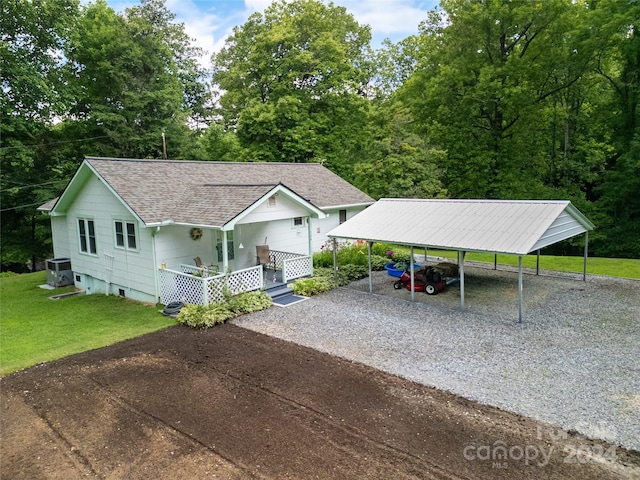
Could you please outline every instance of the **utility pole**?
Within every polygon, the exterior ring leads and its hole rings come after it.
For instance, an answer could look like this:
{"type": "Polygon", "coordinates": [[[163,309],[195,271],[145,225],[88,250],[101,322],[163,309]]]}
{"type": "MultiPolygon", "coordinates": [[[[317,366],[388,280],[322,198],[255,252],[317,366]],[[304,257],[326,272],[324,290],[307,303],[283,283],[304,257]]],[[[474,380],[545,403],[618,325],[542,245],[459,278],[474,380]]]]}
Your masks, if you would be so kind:
{"type": "Polygon", "coordinates": [[[162,139],[163,155],[163,159],[165,160],[167,159],[166,144],[165,133],[163,130],[162,135],[162,139]]]}

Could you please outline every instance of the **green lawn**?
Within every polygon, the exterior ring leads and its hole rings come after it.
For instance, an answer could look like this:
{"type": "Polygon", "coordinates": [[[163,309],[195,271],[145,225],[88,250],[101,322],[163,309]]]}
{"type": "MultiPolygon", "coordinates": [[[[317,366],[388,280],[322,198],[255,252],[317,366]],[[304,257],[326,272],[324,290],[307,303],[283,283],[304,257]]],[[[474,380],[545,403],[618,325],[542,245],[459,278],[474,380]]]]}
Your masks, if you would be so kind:
{"type": "Polygon", "coordinates": [[[46,283],[46,273],[33,273],[0,278],[0,376],[5,374],[43,362],[61,358],[73,354],[105,346],[176,324],[174,319],[160,315],[159,308],[112,296],[107,297],[103,295],[75,296],[53,301],[47,298],[54,294],[73,291],[73,287],[60,288],[52,291],[41,289],[39,285],[46,283]]]}
{"type": "MultiPolygon", "coordinates": [[[[611,258],[589,257],[587,261],[587,273],[636,279],[640,279],[640,259],[625,259],[611,258]]],[[[580,256],[562,256],[540,255],[540,269],[582,273],[584,258],[580,256]]],[[[465,255],[465,260],[481,262],[494,263],[494,255],[489,253],[480,253],[470,252],[465,255]]],[[[498,264],[518,266],[518,257],[510,255],[498,255],[498,264]]],[[[457,252],[428,249],[428,255],[444,257],[453,259],[457,258],[457,252]]],[[[531,254],[523,257],[523,267],[536,268],[536,254],[531,254]]],[[[414,249],[414,253],[418,254],[422,253],[420,249],[414,249]]]]}

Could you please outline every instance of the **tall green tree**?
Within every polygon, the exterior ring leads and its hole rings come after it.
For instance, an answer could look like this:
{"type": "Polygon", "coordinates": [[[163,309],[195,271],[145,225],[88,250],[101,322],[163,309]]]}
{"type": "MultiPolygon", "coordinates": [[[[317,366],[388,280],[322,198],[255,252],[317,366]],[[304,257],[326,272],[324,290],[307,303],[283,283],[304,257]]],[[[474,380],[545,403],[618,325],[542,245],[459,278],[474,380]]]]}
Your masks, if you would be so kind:
{"type": "Polygon", "coordinates": [[[370,28],[358,24],[344,8],[314,0],[296,0],[292,2],[276,1],[263,14],[254,13],[243,26],[236,27],[221,51],[213,56],[214,80],[224,92],[220,100],[222,114],[227,125],[237,129],[237,135],[249,158],[257,160],[304,162],[323,159],[337,167],[347,162],[348,154],[358,142],[358,129],[364,125],[362,111],[367,109],[366,93],[370,74],[370,28]]]}
{"type": "Polygon", "coordinates": [[[207,96],[204,73],[193,59],[201,52],[191,46],[191,41],[184,31],[184,25],[175,23],[175,15],[166,8],[162,0],[143,0],[140,6],[127,9],[124,14],[117,14],[103,0],[99,0],[84,9],[81,21],[73,34],[68,55],[74,67],[72,73],[76,100],[69,119],[82,122],[88,137],[105,137],[95,143],[94,154],[160,159],[163,155],[163,131],[168,145],[168,154],[174,158],[179,157],[191,139],[187,124],[188,118],[195,115],[198,120],[204,115],[207,96]]]}
{"type": "Polygon", "coordinates": [[[612,128],[611,137],[615,149],[608,158],[603,180],[597,190],[598,196],[595,203],[600,208],[598,221],[601,232],[607,232],[597,237],[596,250],[600,255],[640,258],[640,163],[640,2],[613,2],[598,2],[595,12],[601,20],[602,29],[606,34],[607,41],[599,58],[597,71],[610,87],[608,102],[603,105],[607,115],[607,122],[612,128]]]}
{"type": "Polygon", "coordinates": [[[3,0],[0,4],[0,144],[0,193],[2,252],[2,267],[20,270],[28,263],[43,257],[48,250],[46,242],[50,237],[47,227],[48,221],[36,209],[38,205],[53,197],[65,183],[59,176],[59,165],[49,160],[48,153],[55,139],[51,133],[54,121],[65,113],[69,98],[68,86],[64,77],[64,56],[70,31],[77,20],[78,0],[3,0]]]}
{"type": "Polygon", "coordinates": [[[102,0],[79,8],[77,0],[7,0],[0,3],[1,66],[0,130],[2,233],[2,266],[18,269],[28,260],[41,259],[50,252],[48,218],[36,211],[36,207],[59,194],[84,155],[97,155],[159,158],[163,156],[162,134],[165,133],[168,155],[175,159],[193,151],[198,134],[188,127],[210,121],[210,91],[205,70],[196,63],[202,52],[192,46],[190,39],[162,0],[146,0],[120,14],[115,12],[102,0]]]}
{"type": "Polygon", "coordinates": [[[442,1],[443,10],[421,25],[421,33],[429,39],[424,41],[416,71],[402,88],[405,101],[410,104],[416,117],[426,126],[430,141],[447,151],[446,184],[455,197],[529,198],[544,195],[544,176],[547,171],[547,150],[545,146],[548,126],[543,116],[543,109],[549,99],[580,81],[590,65],[591,52],[579,34],[580,16],[585,14],[585,7],[561,0],[550,0],[544,3],[523,1],[503,2],[495,0],[480,2],[465,0],[442,1]]]}
{"type": "Polygon", "coordinates": [[[413,128],[413,119],[409,110],[401,103],[388,100],[374,101],[367,131],[369,140],[364,157],[354,168],[354,184],[374,198],[392,197],[417,198],[442,198],[448,194],[442,183],[442,171],[440,167],[446,157],[446,152],[439,150],[428,144],[424,136],[413,128]]]}

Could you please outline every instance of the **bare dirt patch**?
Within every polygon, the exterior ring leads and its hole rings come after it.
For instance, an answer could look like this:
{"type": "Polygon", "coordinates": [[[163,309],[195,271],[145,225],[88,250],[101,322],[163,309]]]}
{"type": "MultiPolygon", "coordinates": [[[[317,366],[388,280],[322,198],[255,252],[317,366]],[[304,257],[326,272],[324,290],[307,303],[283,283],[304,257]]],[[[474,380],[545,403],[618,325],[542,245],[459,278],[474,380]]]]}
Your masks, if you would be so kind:
{"type": "Polygon", "coordinates": [[[9,375],[1,380],[2,453],[0,463],[2,478],[24,479],[128,478],[296,478],[377,479],[530,478],[587,479],[640,478],[640,454],[601,442],[588,440],[518,416],[307,348],[230,325],[224,325],[205,332],[176,327],[9,375]]]}

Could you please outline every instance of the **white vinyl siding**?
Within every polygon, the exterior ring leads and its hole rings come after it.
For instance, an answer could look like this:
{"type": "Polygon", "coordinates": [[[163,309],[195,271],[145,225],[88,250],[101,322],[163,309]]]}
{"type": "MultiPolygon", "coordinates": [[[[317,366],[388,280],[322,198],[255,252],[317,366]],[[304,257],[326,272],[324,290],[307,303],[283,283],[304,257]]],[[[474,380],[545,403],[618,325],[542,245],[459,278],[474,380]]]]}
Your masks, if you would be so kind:
{"type": "Polygon", "coordinates": [[[342,209],[332,209],[324,210],[330,215],[327,217],[322,219],[312,218],[312,224],[313,244],[312,248],[314,252],[320,251],[326,243],[328,239],[326,235],[329,231],[342,223],[342,219],[347,220],[365,209],[365,206],[359,206],[357,207],[350,207],[342,209]]]}
{"type": "MultiPolygon", "coordinates": [[[[126,297],[152,302],[156,300],[155,271],[153,257],[151,229],[142,228],[124,204],[96,177],[91,175],[68,210],[66,217],[56,217],[56,239],[65,237],[64,233],[58,231],[66,218],[67,237],[71,243],[69,255],[74,273],[92,279],[93,293],[104,293],[105,280],[109,280],[111,293],[117,293],[123,288],[126,297]],[[115,219],[130,223],[134,227],[136,236],[135,240],[136,250],[116,247],[114,224],[115,219]],[[91,219],[94,224],[96,254],[85,254],[80,252],[81,245],[77,219],[91,219]],[[105,267],[105,255],[113,257],[113,269],[109,272],[105,267]]],[[[124,240],[127,244],[127,228],[123,224],[124,240]]]]}

